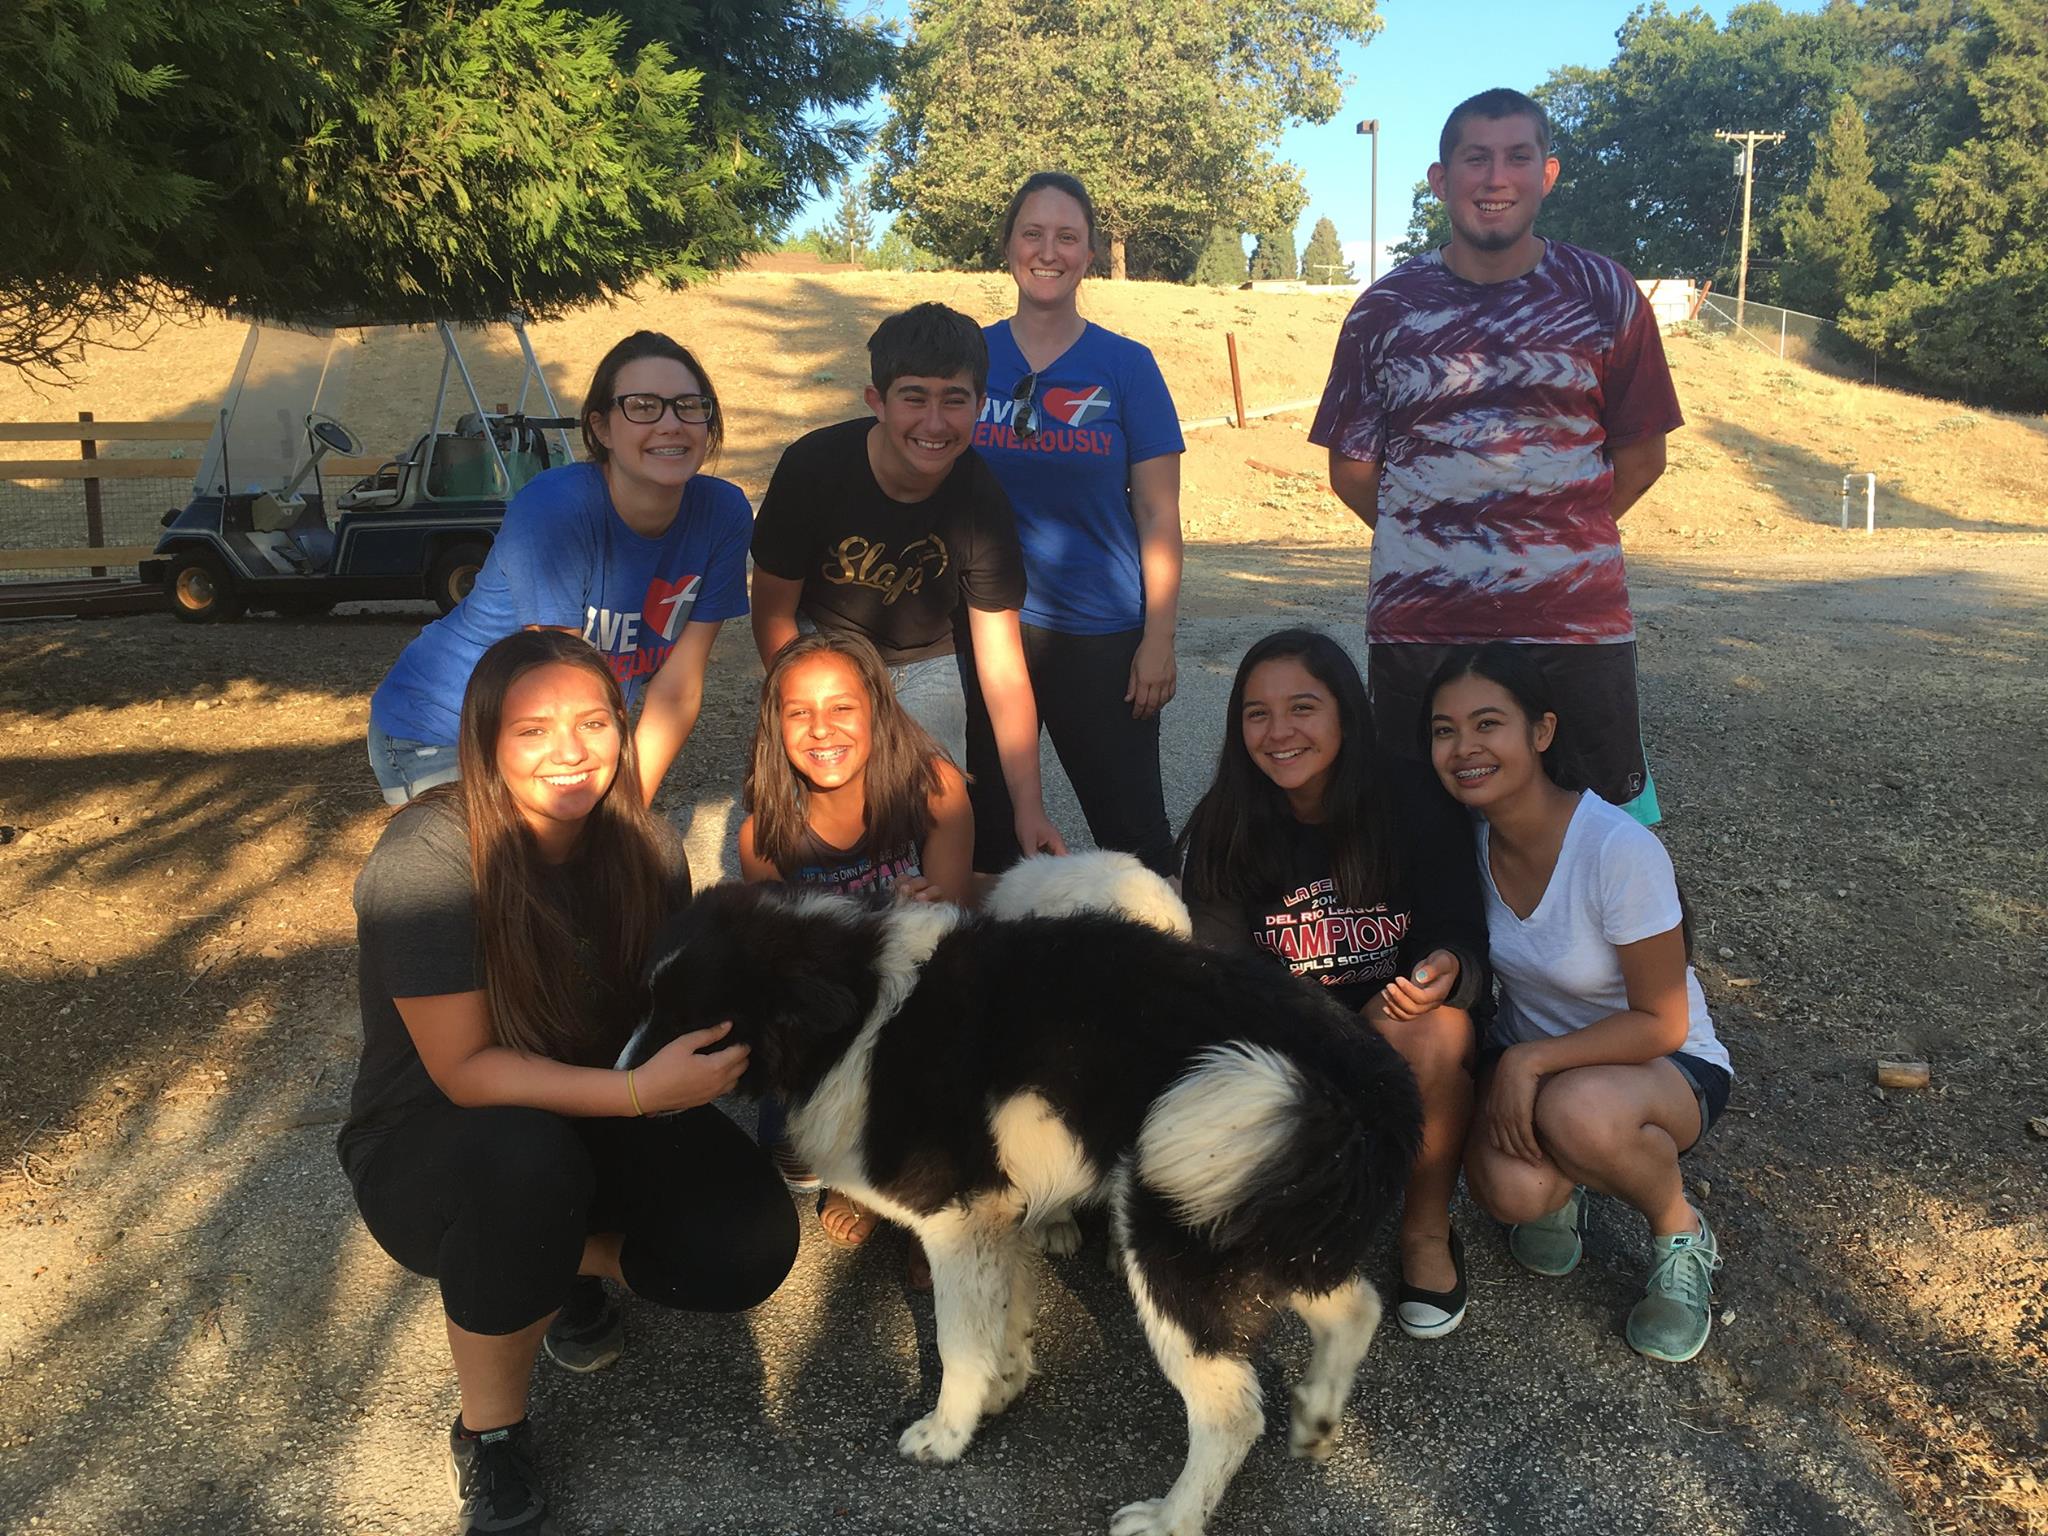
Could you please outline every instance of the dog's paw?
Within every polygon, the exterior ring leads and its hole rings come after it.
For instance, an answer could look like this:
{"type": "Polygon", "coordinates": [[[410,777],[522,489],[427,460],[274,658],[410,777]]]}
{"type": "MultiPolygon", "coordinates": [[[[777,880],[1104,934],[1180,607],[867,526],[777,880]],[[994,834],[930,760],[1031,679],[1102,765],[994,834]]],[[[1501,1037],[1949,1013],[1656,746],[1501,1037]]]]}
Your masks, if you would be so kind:
{"type": "Polygon", "coordinates": [[[1152,1499],[1134,1502],[1117,1511],[1110,1522],[1110,1536],[1201,1536],[1201,1525],[1179,1526],[1169,1523],[1166,1499],[1152,1499]]]}
{"type": "Polygon", "coordinates": [[[1042,1251],[1051,1256],[1062,1257],[1078,1252],[1082,1244],[1082,1233],[1077,1219],[1070,1213],[1050,1219],[1030,1232],[1032,1239],[1042,1251]]]}
{"type": "Polygon", "coordinates": [[[1343,1431],[1342,1404],[1332,1388],[1302,1384],[1294,1388],[1289,1440],[1290,1452],[1297,1457],[1316,1460],[1326,1460],[1335,1450],[1343,1431]]]}
{"type": "Polygon", "coordinates": [[[949,1425],[941,1422],[937,1414],[933,1413],[917,1420],[906,1429],[899,1440],[899,1451],[907,1458],[923,1462],[950,1463],[959,1459],[966,1449],[972,1437],[972,1426],[949,1425]]]}

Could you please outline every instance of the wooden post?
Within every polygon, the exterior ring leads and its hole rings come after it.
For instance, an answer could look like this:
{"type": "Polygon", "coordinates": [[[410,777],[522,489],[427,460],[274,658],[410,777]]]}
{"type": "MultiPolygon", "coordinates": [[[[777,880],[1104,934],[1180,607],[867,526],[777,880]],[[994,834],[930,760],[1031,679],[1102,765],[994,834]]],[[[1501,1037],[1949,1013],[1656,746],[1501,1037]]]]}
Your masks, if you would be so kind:
{"type": "Polygon", "coordinates": [[[1235,415],[1235,425],[1241,430],[1247,425],[1242,389],[1237,346],[1234,333],[1226,333],[1235,415]]]}
{"type": "MultiPolygon", "coordinates": [[[[83,481],[85,504],[87,543],[92,548],[104,547],[105,542],[99,478],[89,477],[83,481]]],[[[96,441],[88,436],[81,441],[81,458],[86,461],[97,461],[96,441]]],[[[96,578],[107,576],[107,567],[95,566],[90,569],[90,575],[96,578]]],[[[91,423],[94,419],[92,411],[80,411],[77,419],[82,423],[91,423]]]]}
{"type": "Polygon", "coordinates": [[[1712,280],[1708,279],[1701,284],[1696,293],[1687,318],[1691,321],[1696,319],[1712,289],[1712,280]]]}

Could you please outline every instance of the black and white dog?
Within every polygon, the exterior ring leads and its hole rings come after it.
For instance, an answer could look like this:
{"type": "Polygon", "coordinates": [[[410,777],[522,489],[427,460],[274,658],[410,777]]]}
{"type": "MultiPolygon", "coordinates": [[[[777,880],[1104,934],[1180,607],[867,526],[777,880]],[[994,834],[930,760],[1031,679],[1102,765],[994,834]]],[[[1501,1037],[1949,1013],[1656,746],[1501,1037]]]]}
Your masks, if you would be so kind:
{"type": "Polygon", "coordinates": [[[1191,1440],[1186,1464],[1165,1498],[1129,1504],[1111,1520],[1112,1536],[1197,1536],[1264,1423],[1250,1354],[1278,1304],[1300,1314],[1314,1339],[1310,1366],[1294,1393],[1290,1446],[1297,1456],[1326,1456],[1383,1307],[1359,1269],[1373,1228],[1395,1206],[1420,1136],[1420,1101],[1406,1065],[1371,1029],[1267,961],[1212,952],[1137,920],[1095,912],[991,920],[938,904],[866,909],[841,899],[759,886],[718,886],[699,895],[664,932],[651,978],[653,1012],[621,1061],[630,1066],[682,1033],[729,1019],[752,1055],[739,1091],[783,1097],[796,1150],[824,1179],[915,1231],[931,1260],[942,1377],[937,1407],[902,1433],[900,1450],[915,1459],[949,1462],[963,1454],[982,1417],[1008,1407],[1032,1374],[1036,1227],[1093,1198],[1107,1197],[1123,1270],[1158,1364],[1186,1401],[1191,1440]]]}

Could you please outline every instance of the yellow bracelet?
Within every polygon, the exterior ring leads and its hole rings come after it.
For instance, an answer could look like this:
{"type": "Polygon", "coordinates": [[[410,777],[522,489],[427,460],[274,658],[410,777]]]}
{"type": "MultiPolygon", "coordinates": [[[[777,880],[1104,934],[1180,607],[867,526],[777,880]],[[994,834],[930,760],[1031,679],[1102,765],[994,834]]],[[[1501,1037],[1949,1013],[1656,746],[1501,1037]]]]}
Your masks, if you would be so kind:
{"type": "Polygon", "coordinates": [[[644,1117],[645,1112],[638,1099],[634,1081],[634,1073],[636,1069],[628,1069],[626,1076],[626,1083],[633,1111],[636,1116],[644,1117]]]}

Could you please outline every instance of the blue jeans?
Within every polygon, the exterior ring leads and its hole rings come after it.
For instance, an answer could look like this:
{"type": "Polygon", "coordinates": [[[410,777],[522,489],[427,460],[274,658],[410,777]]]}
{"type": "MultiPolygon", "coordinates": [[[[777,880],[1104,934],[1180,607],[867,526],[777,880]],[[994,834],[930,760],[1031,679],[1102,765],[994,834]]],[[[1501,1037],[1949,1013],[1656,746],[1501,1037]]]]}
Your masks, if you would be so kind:
{"type": "Polygon", "coordinates": [[[905,711],[931,734],[956,765],[964,768],[966,758],[967,714],[958,655],[950,654],[887,668],[891,684],[905,711]]]}
{"type": "Polygon", "coordinates": [[[460,778],[457,747],[389,737],[372,719],[367,732],[368,760],[387,804],[400,807],[431,787],[460,778]]]}

